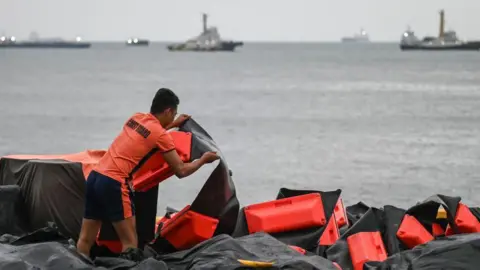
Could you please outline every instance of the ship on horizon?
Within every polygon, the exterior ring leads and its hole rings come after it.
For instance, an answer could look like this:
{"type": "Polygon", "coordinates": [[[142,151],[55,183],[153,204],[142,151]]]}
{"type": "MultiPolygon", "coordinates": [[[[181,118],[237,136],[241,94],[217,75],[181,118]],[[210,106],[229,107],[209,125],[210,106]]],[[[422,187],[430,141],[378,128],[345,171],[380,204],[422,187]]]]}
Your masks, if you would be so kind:
{"type": "Polygon", "coordinates": [[[452,30],[445,31],[445,13],[443,9],[439,12],[440,14],[439,31],[438,37],[430,36],[426,36],[421,40],[415,35],[414,31],[409,28],[404,32],[401,38],[400,45],[400,50],[429,50],[433,51],[448,50],[480,50],[480,41],[463,41],[458,38],[456,32],[452,30]]]}
{"type": "Polygon", "coordinates": [[[60,38],[40,39],[37,34],[34,32],[30,34],[30,40],[24,41],[18,41],[15,36],[6,36],[4,35],[0,36],[0,48],[49,48],[82,49],[91,48],[91,43],[82,41],[81,37],[76,37],[74,41],[67,41],[60,38]]]}
{"type": "Polygon", "coordinates": [[[126,41],[126,45],[129,46],[148,46],[149,44],[149,40],[145,39],[137,38],[130,38],[126,41]]]}
{"type": "Polygon", "coordinates": [[[239,46],[243,46],[243,42],[239,41],[230,41],[222,40],[218,31],[217,27],[207,27],[207,21],[208,15],[204,13],[202,14],[203,20],[203,29],[202,33],[198,36],[190,39],[183,43],[171,44],[167,46],[169,51],[228,51],[232,52],[239,46]]]}
{"type": "Polygon", "coordinates": [[[370,43],[370,39],[368,33],[362,28],[359,33],[354,34],[353,36],[343,37],[341,40],[342,43],[370,43]]]}

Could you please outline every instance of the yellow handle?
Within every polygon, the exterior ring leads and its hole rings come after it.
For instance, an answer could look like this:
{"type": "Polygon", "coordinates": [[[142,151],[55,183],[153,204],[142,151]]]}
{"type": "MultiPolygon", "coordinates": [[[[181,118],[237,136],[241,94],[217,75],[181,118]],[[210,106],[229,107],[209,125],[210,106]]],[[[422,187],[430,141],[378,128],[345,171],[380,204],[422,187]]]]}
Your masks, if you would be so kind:
{"type": "Polygon", "coordinates": [[[244,260],[238,259],[238,260],[241,264],[246,266],[259,268],[268,267],[272,267],[274,263],[272,262],[266,262],[254,261],[244,260]]]}

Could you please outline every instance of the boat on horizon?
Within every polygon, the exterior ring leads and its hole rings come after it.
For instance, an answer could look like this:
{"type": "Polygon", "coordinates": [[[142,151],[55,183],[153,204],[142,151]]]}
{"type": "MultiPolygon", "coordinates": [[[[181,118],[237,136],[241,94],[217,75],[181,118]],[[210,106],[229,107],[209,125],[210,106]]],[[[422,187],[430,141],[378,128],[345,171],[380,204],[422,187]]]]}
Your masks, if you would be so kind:
{"type": "Polygon", "coordinates": [[[91,43],[82,41],[81,37],[76,37],[74,41],[67,41],[60,38],[43,39],[39,39],[35,32],[30,35],[30,40],[24,41],[18,41],[15,36],[0,36],[0,48],[49,48],[82,49],[91,48],[91,43]]]}
{"type": "Polygon", "coordinates": [[[415,35],[414,31],[409,28],[404,32],[401,38],[400,45],[400,50],[430,50],[434,51],[455,50],[480,50],[480,41],[463,41],[458,38],[456,32],[452,30],[445,31],[445,14],[444,10],[440,10],[440,19],[439,32],[438,37],[430,36],[426,36],[422,39],[420,39],[415,35]]]}
{"type": "Polygon", "coordinates": [[[126,45],[129,46],[148,46],[149,44],[149,40],[145,39],[134,38],[130,38],[126,41],[126,45]]]}
{"type": "Polygon", "coordinates": [[[368,33],[362,28],[359,33],[354,34],[353,36],[343,37],[341,40],[342,43],[370,43],[370,39],[368,33]]]}
{"type": "Polygon", "coordinates": [[[207,19],[208,15],[204,13],[202,14],[203,20],[203,32],[198,36],[190,39],[185,42],[181,43],[171,44],[166,47],[170,51],[228,51],[232,52],[237,48],[235,47],[243,46],[243,42],[239,41],[230,41],[222,40],[218,31],[217,27],[207,27],[207,19]]]}

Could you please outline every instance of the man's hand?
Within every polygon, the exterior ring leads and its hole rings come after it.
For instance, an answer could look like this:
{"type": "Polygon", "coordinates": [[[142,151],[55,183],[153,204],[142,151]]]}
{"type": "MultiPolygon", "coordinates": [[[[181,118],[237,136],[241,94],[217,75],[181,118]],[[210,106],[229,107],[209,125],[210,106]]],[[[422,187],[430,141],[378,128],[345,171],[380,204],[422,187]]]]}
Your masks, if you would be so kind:
{"type": "Polygon", "coordinates": [[[190,175],[196,171],[202,166],[207,163],[211,163],[220,157],[214,152],[207,152],[203,154],[201,158],[194,161],[190,163],[184,163],[181,159],[176,151],[172,150],[165,153],[163,153],[163,157],[170,167],[174,172],[177,177],[182,178],[186,177],[190,175]]]}
{"type": "Polygon", "coordinates": [[[191,116],[186,114],[182,114],[178,117],[171,123],[165,128],[168,130],[173,128],[177,128],[179,127],[187,120],[191,118],[191,116]]]}
{"type": "Polygon", "coordinates": [[[220,158],[216,153],[217,152],[206,152],[202,155],[201,160],[202,158],[205,163],[211,163],[216,160],[220,158]]]}
{"type": "Polygon", "coordinates": [[[191,116],[186,114],[182,114],[180,115],[179,115],[176,120],[175,118],[173,125],[171,126],[175,127],[179,127],[187,120],[191,118],[191,116]]]}

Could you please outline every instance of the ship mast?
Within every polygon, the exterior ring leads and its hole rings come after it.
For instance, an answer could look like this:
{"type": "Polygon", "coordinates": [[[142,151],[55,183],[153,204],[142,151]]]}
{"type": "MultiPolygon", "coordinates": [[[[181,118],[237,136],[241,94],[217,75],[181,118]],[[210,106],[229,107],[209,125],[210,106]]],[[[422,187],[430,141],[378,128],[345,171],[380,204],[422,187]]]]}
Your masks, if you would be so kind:
{"type": "Polygon", "coordinates": [[[440,17],[439,34],[439,38],[443,38],[444,36],[445,19],[445,16],[443,8],[441,11],[440,9],[440,17]]]}
{"type": "Polygon", "coordinates": [[[208,15],[206,13],[202,13],[203,25],[203,33],[206,33],[207,29],[207,19],[208,15]]]}

